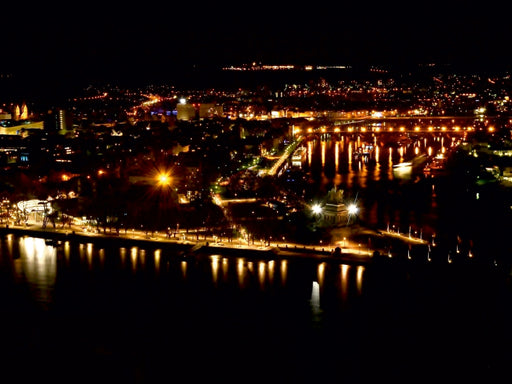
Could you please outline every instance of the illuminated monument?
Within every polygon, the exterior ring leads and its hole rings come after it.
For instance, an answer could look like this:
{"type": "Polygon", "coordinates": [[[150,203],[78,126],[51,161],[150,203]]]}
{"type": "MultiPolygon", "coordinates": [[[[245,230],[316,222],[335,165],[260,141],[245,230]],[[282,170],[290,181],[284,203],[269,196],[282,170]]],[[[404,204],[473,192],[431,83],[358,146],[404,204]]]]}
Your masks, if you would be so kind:
{"type": "Polygon", "coordinates": [[[349,216],[349,211],[344,201],[343,190],[334,187],[328,192],[326,197],[325,197],[321,212],[318,218],[318,225],[322,227],[331,227],[347,225],[349,216]]]}

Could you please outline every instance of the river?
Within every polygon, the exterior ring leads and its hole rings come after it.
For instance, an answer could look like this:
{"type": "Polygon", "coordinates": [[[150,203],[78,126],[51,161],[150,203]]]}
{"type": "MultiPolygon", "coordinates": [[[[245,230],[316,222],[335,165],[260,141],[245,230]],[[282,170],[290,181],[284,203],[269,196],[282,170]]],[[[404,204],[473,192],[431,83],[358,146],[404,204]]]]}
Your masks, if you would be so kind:
{"type": "Polygon", "coordinates": [[[200,253],[190,256],[157,247],[139,248],[63,240],[59,245],[49,245],[41,238],[5,234],[0,241],[1,300],[3,375],[11,374],[17,382],[127,382],[131,383],[184,382],[304,383],[312,381],[358,383],[378,380],[412,382],[478,379],[489,384],[507,370],[510,357],[511,294],[508,273],[478,266],[459,268],[401,268],[393,266],[351,265],[340,262],[301,258],[266,258],[200,253]]]}
{"type": "Polygon", "coordinates": [[[511,214],[512,190],[497,183],[479,183],[478,179],[484,177],[474,174],[470,158],[459,160],[458,167],[445,173],[429,174],[423,172],[424,167],[436,156],[441,155],[448,160],[467,139],[466,135],[449,130],[445,132],[399,133],[399,125],[391,125],[395,133],[360,133],[309,137],[303,145],[307,148],[307,156],[300,165],[302,170],[312,182],[313,188],[308,197],[312,203],[326,196],[329,190],[335,186],[343,191],[347,203],[355,200],[359,206],[358,221],[366,227],[419,237],[443,249],[444,254],[465,252],[498,259],[510,263],[511,246],[507,240],[508,224],[511,214]],[[420,159],[418,167],[396,168],[401,164],[411,163],[416,159],[420,159]]]}

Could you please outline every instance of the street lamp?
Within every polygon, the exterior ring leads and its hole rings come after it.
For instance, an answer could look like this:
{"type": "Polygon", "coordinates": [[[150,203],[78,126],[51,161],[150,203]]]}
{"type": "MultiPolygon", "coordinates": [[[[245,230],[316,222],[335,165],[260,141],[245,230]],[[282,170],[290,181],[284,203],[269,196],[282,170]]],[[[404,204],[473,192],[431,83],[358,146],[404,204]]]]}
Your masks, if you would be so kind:
{"type": "Polygon", "coordinates": [[[159,186],[166,187],[170,185],[171,183],[171,177],[169,173],[170,172],[159,172],[157,175],[157,182],[159,186]]]}
{"type": "Polygon", "coordinates": [[[314,204],[312,207],[312,210],[315,215],[320,215],[322,211],[322,207],[318,204],[314,204]]]}
{"type": "Polygon", "coordinates": [[[359,209],[355,203],[352,203],[347,206],[347,213],[348,211],[347,220],[347,224],[351,223],[350,222],[351,217],[357,217],[357,216],[359,209]]]}
{"type": "Polygon", "coordinates": [[[352,203],[348,207],[347,206],[349,215],[355,215],[357,214],[359,209],[358,208],[356,204],[352,203]]]}

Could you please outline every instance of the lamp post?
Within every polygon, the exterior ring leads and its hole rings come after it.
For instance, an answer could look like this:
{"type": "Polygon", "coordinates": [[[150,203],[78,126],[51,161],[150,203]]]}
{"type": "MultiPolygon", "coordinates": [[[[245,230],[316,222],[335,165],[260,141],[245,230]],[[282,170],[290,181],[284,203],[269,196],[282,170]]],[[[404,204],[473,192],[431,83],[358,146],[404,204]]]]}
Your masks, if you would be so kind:
{"type": "Polygon", "coordinates": [[[171,178],[169,172],[159,172],[157,176],[157,181],[158,185],[162,187],[166,187],[170,186],[171,182],[171,178]]]}
{"type": "Polygon", "coordinates": [[[171,191],[172,180],[170,171],[163,169],[158,169],[153,176],[154,183],[154,187],[156,190],[156,200],[155,198],[153,209],[155,209],[154,214],[148,218],[152,224],[150,225],[153,230],[161,228],[168,224],[166,217],[166,210],[168,210],[171,198],[170,190],[171,191]]]}
{"type": "Polygon", "coordinates": [[[350,218],[352,217],[356,218],[358,213],[359,209],[355,203],[351,203],[347,208],[348,212],[348,216],[347,223],[348,225],[350,222],[350,218]]]}
{"type": "Polygon", "coordinates": [[[318,204],[316,204],[312,206],[312,211],[314,215],[320,216],[322,212],[322,207],[318,204]]]}

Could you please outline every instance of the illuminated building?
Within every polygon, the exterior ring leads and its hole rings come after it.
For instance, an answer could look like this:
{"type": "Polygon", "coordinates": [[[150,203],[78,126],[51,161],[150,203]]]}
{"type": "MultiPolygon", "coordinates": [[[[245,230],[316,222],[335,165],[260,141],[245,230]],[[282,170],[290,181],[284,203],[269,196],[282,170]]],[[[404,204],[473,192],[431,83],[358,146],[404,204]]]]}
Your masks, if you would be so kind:
{"type": "Polygon", "coordinates": [[[18,105],[15,106],[14,114],[13,119],[17,121],[18,120],[24,120],[28,119],[28,108],[26,104],[24,102],[21,107],[18,105]]]}
{"type": "Polygon", "coordinates": [[[182,103],[177,104],[177,120],[180,120],[189,121],[197,119],[198,113],[195,104],[191,104],[184,102],[182,103]]]}

